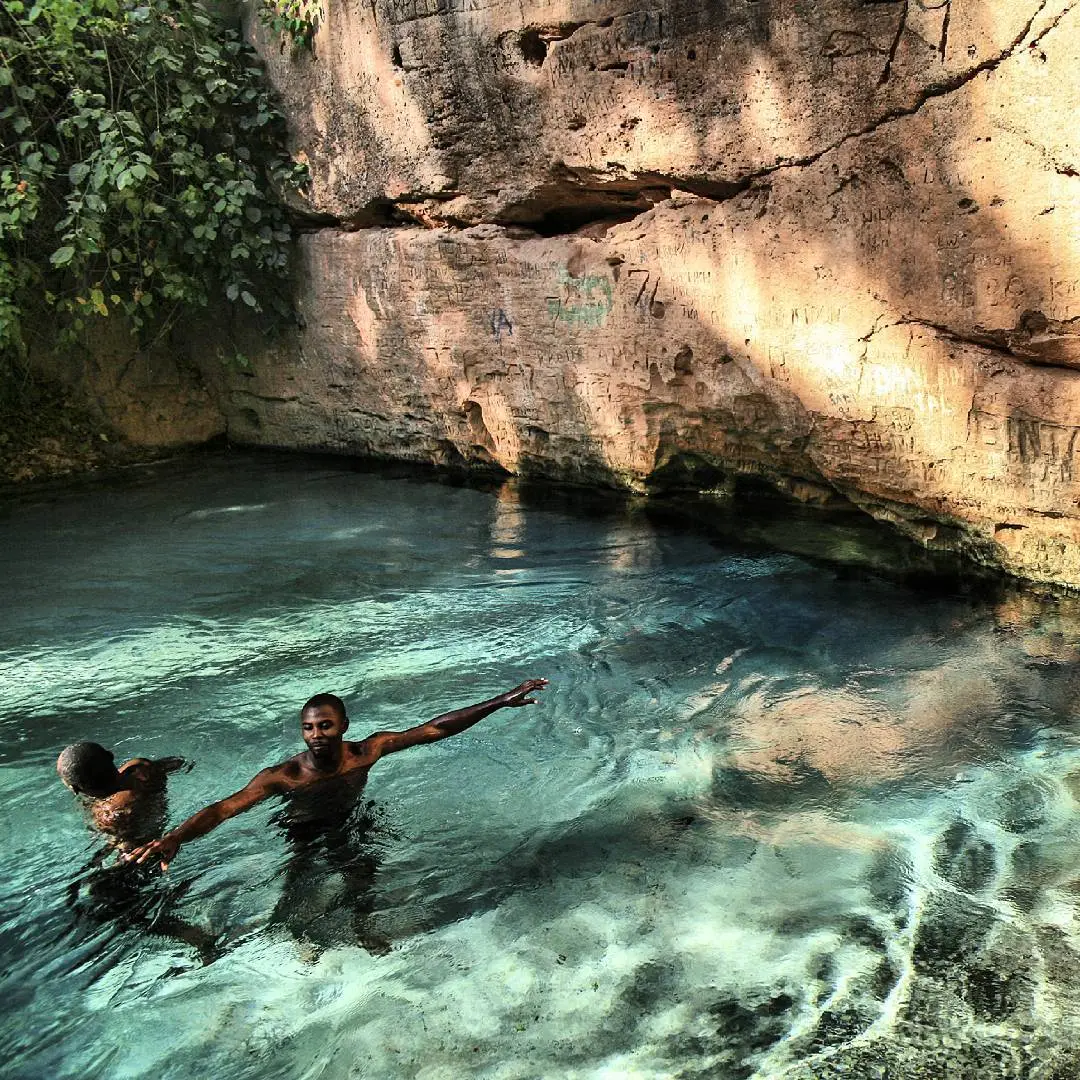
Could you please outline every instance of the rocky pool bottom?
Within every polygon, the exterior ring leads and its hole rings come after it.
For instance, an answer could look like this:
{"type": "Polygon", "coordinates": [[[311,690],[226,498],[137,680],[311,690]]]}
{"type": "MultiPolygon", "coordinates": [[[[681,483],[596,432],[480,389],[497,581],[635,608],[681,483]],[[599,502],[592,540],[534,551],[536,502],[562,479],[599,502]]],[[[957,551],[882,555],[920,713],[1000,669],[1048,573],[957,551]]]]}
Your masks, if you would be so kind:
{"type": "MultiPolygon", "coordinates": [[[[715,1077],[719,1078],[1080,1077],[1080,879],[1078,685],[1080,626],[1073,602],[1026,593],[932,592],[747,542],[675,529],[611,507],[586,514],[560,503],[355,471],[345,464],[232,454],[67,488],[26,489],[0,506],[6,616],[0,625],[0,1003],[3,1077],[185,1078],[715,1077]],[[181,754],[196,764],[169,785],[174,822],[299,748],[295,710],[314,691],[332,690],[349,702],[354,732],[403,727],[502,690],[533,674],[553,681],[537,707],[499,712],[466,734],[380,762],[347,838],[299,855],[277,806],[263,805],[183,850],[167,876],[140,884],[138,919],[116,909],[87,865],[99,848],[52,769],[64,743],[93,737],[125,756],[181,754]],[[203,951],[164,931],[175,919],[215,942],[203,951]]],[[[808,551],[831,543],[806,531],[808,551]]]]}

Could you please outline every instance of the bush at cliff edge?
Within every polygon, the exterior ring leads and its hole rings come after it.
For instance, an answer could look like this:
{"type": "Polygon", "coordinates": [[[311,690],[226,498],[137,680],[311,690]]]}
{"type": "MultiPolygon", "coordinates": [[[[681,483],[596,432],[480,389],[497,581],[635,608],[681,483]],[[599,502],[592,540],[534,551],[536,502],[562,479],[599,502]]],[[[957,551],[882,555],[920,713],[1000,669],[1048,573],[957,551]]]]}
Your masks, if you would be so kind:
{"type": "Polygon", "coordinates": [[[161,0],[5,0],[0,13],[0,349],[8,370],[25,354],[31,328],[44,307],[63,340],[72,340],[92,319],[120,316],[143,338],[162,332],[186,309],[203,306],[217,296],[256,310],[266,301],[268,282],[286,270],[290,236],[280,192],[303,184],[306,172],[285,151],[283,118],[272,102],[256,57],[235,31],[212,17],[200,4],[161,0]]]}

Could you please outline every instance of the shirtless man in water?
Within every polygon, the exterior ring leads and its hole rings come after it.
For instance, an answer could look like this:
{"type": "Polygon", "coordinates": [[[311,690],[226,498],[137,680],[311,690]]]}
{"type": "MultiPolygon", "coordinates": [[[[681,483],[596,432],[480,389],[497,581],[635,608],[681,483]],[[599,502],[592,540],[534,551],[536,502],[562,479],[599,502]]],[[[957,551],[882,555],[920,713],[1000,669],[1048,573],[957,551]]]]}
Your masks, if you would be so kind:
{"type": "Polygon", "coordinates": [[[213,934],[176,916],[173,909],[187,887],[164,894],[150,887],[146,872],[135,866],[105,865],[114,850],[123,855],[160,836],[165,826],[167,776],[188,764],[180,757],[160,759],[134,758],[117,768],[113,753],[96,743],[82,742],[64,748],[57,761],[57,771],[65,785],[80,797],[93,829],[105,836],[108,846],[94,854],[69,885],[68,901],[77,918],[98,926],[108,923],[122,929],[137,929],[193,946],[204,963],[212,962],[220,953],[213,934]]]}
{"type": "Polygon", "coordinates": [[[81,798],[94,828],[108,838],[111,846],[125,852],[161,835],[165,825],[167,775],[185,766],[183,758],[168,758],[155,761],[145,758],[134,758],[117,768],[113,754],[97,743],[81,742],[64,748],[57,761],[57,771],[65,785],[81,798]]]}
{"type": "Polygon", "coordinates": [[[334,798],[328,788],[346,785],[354,798],[362,791],[371,767],[383,756],[418,745],[434,742],[465,731],[498,709],[534,704],[537,700],[529,695],[547,686],[547,679],[529,679],[513,689],[488,700],[441,715],[425,723],[402,731],[377,732],[358,742],[343,741],[350,724],[342,700],[331,694],[319,694],[309,700],[301,709],[301,735],[308,749],[280,764],[262,770],[240,791],[203,809],[164,836],[127,852],[122,858],[138,864],[157,859],[164,871],[184,844],[201,837],[225,821],[273,795],[302,794],[334,798]]]}

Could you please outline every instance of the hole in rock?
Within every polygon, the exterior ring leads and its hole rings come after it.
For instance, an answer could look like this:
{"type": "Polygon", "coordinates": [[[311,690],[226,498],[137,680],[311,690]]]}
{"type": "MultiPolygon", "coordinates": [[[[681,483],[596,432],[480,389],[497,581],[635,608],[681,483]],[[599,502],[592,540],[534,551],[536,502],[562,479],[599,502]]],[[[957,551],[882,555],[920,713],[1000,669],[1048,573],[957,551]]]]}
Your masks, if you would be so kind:
{"type": "Polygon", "coordinates": [[[519,46],[523,59],[528,63],[535,66],[541,66],[546,58],[548,49],[548,42],[540,29],[531,29],[523,32],[519,39],[519,46]]]}
{"type": "Polygon", "coordinates": [[[586,24],[582,22],[568,22],[552,26],[534,26],[523,30],[518,39],[519,48],[525,61],[534,66],[542,66],[546,58],[551,42],[564,40],[586,24]]]}

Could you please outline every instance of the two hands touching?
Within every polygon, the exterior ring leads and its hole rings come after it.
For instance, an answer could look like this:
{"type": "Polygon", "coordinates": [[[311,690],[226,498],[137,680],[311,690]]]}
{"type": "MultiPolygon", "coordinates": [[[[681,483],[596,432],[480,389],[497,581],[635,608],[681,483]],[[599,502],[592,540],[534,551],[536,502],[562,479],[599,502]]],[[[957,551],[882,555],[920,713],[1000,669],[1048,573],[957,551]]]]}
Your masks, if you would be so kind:
{"type": "Polygon", "coordinates": [[[179,840],[166,836],[121,854],[120,858],[122,862],[140,865],[151,859],[156,859],[160,861],[160,867],[162,871],[167,871],[170,863],[178,852],[181,845],[179,840]]]}

